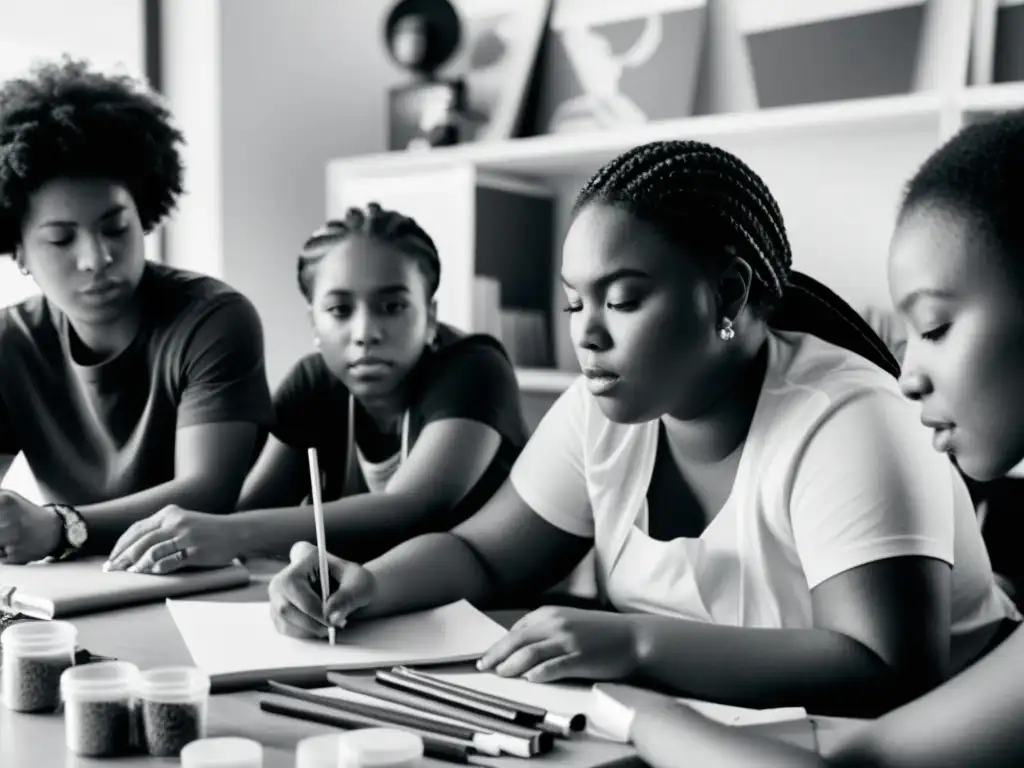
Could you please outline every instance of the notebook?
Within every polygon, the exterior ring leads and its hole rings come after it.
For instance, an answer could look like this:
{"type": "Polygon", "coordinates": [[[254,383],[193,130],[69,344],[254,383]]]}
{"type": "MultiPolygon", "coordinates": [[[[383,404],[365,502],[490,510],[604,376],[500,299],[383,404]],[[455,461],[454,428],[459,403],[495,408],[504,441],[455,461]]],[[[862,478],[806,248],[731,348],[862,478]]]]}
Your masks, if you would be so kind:
{"type": "Polygon", "coordinates": [[[210,676],[213,689],[219,692],[259,686],[269,679],[300,685],[325,681],[326,670],[347,671],[404,665],[446,664],[476,660],[506,633],[505,629],[467,602],[461,601],[434,609],[353,623],[339,632],[336,646],[330,646],[326,640],[293,638],[282,634],[273,626],[268,602],[230,603],[183,600],[167,600],[168,609],[195,664],[210,676]]]}
{"type": "Polygon", "coordinates": [[[227,589],[249,585],[250,573],[242,566],[237,564],[221,568],[185,570],[167,575],[132,574],[124,571],[105,572],[101,569],[106,558],[96,557],[52,563],[41,562],[24,565],[0,565],[0,587],[14,586],[19,593],[37,598],[52,606],[54,619],[163,600],[169,598],[227,589]]]}

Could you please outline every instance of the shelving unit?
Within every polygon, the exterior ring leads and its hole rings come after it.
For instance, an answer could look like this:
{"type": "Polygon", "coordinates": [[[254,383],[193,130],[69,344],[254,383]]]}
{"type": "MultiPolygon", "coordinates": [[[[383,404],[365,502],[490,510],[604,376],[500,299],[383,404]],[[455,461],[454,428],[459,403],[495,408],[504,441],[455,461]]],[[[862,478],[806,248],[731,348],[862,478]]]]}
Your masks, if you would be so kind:
{"type": "MultiPolygon", "coordinates": [[[[871,305],[888,306],[884,261],[902,187],[918,165],[956,129],[976,117],[1024,106],[1024,82],[967,86],[965,70],[959,81],[947,81],[958,73],[943,59],[941,77],[917,75],[917,89],[903,94],[831,101],[662,120],[618,130],[536,136],[491,143],[467,144],[425,151],[396,152],[336,159],[327,164],[328,214],[337,215],[348,188],[349,199],[360,199],[351,189],[365,189],[367,195],[388,197],[395,189],[424,189],[425,193],[406,192],[405,200],[414,208],[427,193],[436,198],[421,213],[428,231],[447,230],[440,235],[459,254],[442,253],[442,283],[451,257],[449,279],[459,281],[459,291],[468,291],[473,278],[472,229],[472,186],[485,178],[512,185],[543,185],[560,200],[551,260],[556,262],[570,202],[581,182],[602,164],[634,146],[657,140],[690,139],[711,143],[736,154],[763,177],[784,211],[794,256],[794,267],[821,279],[858,309],[871,305]]],[[[531,394],[558,395],[578,374],[563,318],[551,307],[557,369],[518,369],[520,387],[531,394]]],[[[923,44],[919,55],[934,63],[937,49],[923,44]]],[[[945,24],[963,24],[963,15],[944,19],[945,24]]],[[[552,264],[551,283],[557,285],[557,263],[552,264]]],[[[439,312],[457,312],[439,300],[439,312]]],[[[870,0],[872,6],[886,6],[884,0],[870,0]]],[[[966,42],[960,50],[967,59],[966,42]]]]}
{"type": "MultiPolygon", "coordinates": [[[[648,142],[673,139],[689,139],[721,144],[746,138],[765,140],[774,137],[828,136],[828,132],[837,129],[883,131],[909,127],[936,128],[945,104],[937,94],[923,93],[775,108],[734,114],[702,116],[656,122],[612,133],[600,132],[538,136],[484,144],[468,144],[423,151],[393,152],[333,160],[329,166],[329,174],[404,174],[459,164],[468,164],[483,172],[507,173],[544,178],[585,174],[630,148],[648,142]]],[[[1002,98],[1011,99],[996,87],[1002,98]]],[[[1018,97],[1024,103],[1023,89],[1018,97]]]]}

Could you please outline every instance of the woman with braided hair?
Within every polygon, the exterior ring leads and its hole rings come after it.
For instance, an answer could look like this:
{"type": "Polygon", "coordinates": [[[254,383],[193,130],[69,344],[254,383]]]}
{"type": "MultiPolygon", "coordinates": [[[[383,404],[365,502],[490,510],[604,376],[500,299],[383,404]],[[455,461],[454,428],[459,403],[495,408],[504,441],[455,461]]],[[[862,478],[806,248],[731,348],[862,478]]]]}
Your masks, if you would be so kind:
{"type": "Polygon", "coordinates": [[[564,243],[561,272],[572,336],[583,373],[547,413],[500,491],[479,513],[452,531],[413,539],[363,567],[334,558],[330,564],[342,585],[323,609],[310,581],[316,557],[300,557],[274,579],[269,592],[276,625],[285,633],[322,635],[329,625],[465,599],[483,603],[501,596],[536,593],[561,581],[593,546],[596,593],[613,611],[546,606],[527,615],[482,657],[479,668],[535,681],[622,679],[701,699],[754,707],[801,705],[819,713],[872,714],[920,694],[976,659],[1017,624],[1017,611],[995,583],[967,490],[951,461],[935,452],[897,384],[898,366],[867,326],[834,294],[790,269],[790,251],[781,214],[767,187],[740,159],[704,143],[676,141],[639,146],[603,167],[580,192],[564,243]]]}
{"type": "Polygon", "coordinates": [[[502,346],[490,336],[463,334],[437,321],[434,296],[440,281],[440,259],[432,239],[412,218],[372,203],[365,209],[351,208],[342,220],[329,221],[306,241],[298,258],[297,282],[308,307],[317,351],[298,361],[274,395],[276,423],[264,451],[245,483],[238,506],[246,512],[221,518],[175,508],[138,523],[125,533],[110,556],[112,568],[158,573],[173,571],[180,562],[166,555],[172,548],[187,549],[189,564],[219,565],[239,556],[286,553],[296,541],[315,541],[313,518],[306,499],[310,486],[306,449],[317,448],[321,470],[326,534],[332,550],[361,563],[422,532],[447,530],[476,512],[504,481],[527,436],[515,374],[502,346]]]}
{"type": "MultiPolygon", "coordinates": [[[[1024,408],[1020,397],[1024,382],[1024,222],[1019,211],[1024,192],[1024,111],[1016,111],[964,128],[928,158],[907,185],[889,252],[889,286],[894,306],[907,324],[907,344],[901,383],[904,394],[919,404],[921,421],[932,430],[935,450],[952,455],[963,472],[981,483],[1001,478],[1024,460],[1024,408]]],[[[850,733],[822,756],[721,726],[664,697],[638,696],[633,702],[632,738],[645,762],[655,768],[678,767],[681,749],[693,765],[753,768],[822,768],[826,766],[873,766],[879,768],[922,768],[926,766],[1008,768],[1024,765],[1024,633],[1016,631],[988,656],[927,694],[850,733]]]]}

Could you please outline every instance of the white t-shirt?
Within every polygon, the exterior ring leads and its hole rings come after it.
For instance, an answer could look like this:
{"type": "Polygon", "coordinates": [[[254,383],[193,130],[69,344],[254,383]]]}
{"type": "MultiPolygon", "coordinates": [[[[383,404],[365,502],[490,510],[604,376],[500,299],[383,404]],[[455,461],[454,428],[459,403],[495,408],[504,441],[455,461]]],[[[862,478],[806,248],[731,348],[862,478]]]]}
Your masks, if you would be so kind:
{"type": "Polygon", "coordinates": [[[968,490],[948,458],[932,450],[929,432],[919,424],[917,408],[902,397],[895,379],[862,357],[810,335],[773,331],[769,336],[769,360],[765,378],[729,497],[700,537],[658,541],[647,535],[647,496],[658,446],[659,421],[621,425],[607,420],[580,378],[566,391],[545,415],[511,472],[511,482],[523,500],[546,521],[574,535],[595,539],[594,551],[573,576],[577,592],[596,591],[619,610],[651,613],[737,626],[779,628],[813,627],[811,590],[829,578],[864,564],[897,556],[931,556],[953,565],[952,663],[957,671],[985,647],[1002,618],[1019,616],[1011,600],[996,586],[968,490]]]}

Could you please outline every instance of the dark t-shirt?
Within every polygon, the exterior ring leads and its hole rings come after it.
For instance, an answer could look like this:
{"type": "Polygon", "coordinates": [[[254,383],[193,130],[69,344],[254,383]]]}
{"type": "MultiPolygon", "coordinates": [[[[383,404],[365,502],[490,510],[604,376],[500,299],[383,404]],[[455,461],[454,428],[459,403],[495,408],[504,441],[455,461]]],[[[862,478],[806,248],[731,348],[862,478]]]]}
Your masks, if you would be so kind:
{"type": "Polygon", "coordinates": [[[243,295],[213,278],[148,262],[138,289],[143,314],[139,334],[116,358],[85,367],[71,359],[67,317],[41,295],[0,311],[0,455],[23,453],[45,496],[54,502],[82,505],[122,497],[175,479],[175,435],[177,428],[219,422],[238,421],[256,423],[265,434],[274,417],[264,368],[262,327],[255,309],[243,295]]]}
{"type": "MultiPolygon", "coordinates": [[[[475,420],[493,428],[501,437],[499,449],[483,475],[457,506],[448,514],[428,520],[422,530],[402,532],[399,541],[426,530],[446,530],[464,520],[483,505],[503,483],[528,436],[521,410],[518,386],[511,363],[499,342],[485,334],[464,336],[446,326],[439,327],[437,348],[425,353],[411,375],[409,413],[409,452],[428,423],[451,418],[475,420]]],[[[313,353],[300,360],[287,375],[274,396],[276,415],[275,436],[284,443],[302,451],[315,446],[323,479],[323,500],[333,500],[342,497],[345,471],[349,393],[345,385],[328,370],[321,356],[313,353]]],[[[356,443],[371,460],[378,461],[400,450],[400,436],[376,433],[373,421],[356,403],[356,443]]]]}

